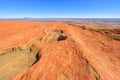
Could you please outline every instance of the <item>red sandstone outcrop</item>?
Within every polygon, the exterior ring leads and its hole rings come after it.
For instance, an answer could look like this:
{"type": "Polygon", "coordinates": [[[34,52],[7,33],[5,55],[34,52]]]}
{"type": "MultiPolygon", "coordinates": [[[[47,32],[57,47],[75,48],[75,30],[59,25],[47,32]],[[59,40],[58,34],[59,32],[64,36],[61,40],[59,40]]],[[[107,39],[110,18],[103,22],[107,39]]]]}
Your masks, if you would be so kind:
{"type": "Polygon", "coordinates": [[[32,46],[32,48],[37,50],[39,51],[38,58],[38,59],[32,66],[25,70],[12,77],[11,80],[120,80],[119,78],[120,68],[120,41],[119,41],[112,39],[106,35],[107,34],[100,30],[83,29],[78,27],[71,26],[62,22],[42,22],[22,21],[0,21],[0,51],[2,51],[18,46],[24,47],[28,46],[32,46]],[[40,41],[33,44],[32,45],[31,40],[35,38],[41,38],[41,41],[40,41]]]}

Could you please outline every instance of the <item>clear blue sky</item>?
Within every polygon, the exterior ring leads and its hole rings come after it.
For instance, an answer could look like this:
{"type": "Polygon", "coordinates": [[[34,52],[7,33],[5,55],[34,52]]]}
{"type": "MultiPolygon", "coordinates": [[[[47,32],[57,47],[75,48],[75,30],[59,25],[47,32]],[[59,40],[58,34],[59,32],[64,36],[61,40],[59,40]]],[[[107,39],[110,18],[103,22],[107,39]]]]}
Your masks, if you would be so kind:
{"type": "Polygon", "coordinates": [[[22,18],[26,17],[39,18],[120,18],[120,0],[0,0],[0,18],[22,18]]]}

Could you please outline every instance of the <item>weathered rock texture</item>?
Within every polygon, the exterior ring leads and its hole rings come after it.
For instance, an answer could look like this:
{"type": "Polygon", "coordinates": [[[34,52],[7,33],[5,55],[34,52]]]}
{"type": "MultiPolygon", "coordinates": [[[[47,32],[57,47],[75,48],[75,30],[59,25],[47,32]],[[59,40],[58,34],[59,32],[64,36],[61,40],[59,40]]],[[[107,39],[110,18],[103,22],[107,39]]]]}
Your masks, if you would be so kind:
{"type": "Polygon", "coordinates": [[[33,49],[39,52],[36,56],[36,60],[33,65],[30,66],[30,67],[14,76],[10,77],[11,80],[120,80],[119,78],[120,68],[120,41],[112,39],[108,36],[106,35],[105,31],[99,30],[87,29],[71,26],[62,22],[41,22],[21,21],[0,21],[0,51],[2,52],[8,49],[15,47],[30,47],[32,51],[33,49]]]}

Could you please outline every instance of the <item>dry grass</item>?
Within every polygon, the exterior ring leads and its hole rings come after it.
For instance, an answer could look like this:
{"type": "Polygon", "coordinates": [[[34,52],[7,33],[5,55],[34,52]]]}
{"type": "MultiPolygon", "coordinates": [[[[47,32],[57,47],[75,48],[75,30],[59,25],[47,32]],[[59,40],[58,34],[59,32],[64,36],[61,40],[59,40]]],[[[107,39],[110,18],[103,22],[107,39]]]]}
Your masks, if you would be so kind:
{"type": "Polygon", "coordinates": [[[62,40],[63,34],[62,36],[63,32],[62,30],[53,30],[49,32],[48,31],[48,35],[50,35],[50,41],[57,41],[62,40]]]}
{"type": "Polygon", "coordinates": [[[37,51],[31,51],[30,48],[25,49],[19,48],[12,48],[12,49],[5,52],[0,55],[0,80],[9,80],[10,77],[11,79],[11,77],[16,75],[18,73],[28,68],[29,67],[35,62],[36,58],[35,56],[36,56],[37,51]]]}

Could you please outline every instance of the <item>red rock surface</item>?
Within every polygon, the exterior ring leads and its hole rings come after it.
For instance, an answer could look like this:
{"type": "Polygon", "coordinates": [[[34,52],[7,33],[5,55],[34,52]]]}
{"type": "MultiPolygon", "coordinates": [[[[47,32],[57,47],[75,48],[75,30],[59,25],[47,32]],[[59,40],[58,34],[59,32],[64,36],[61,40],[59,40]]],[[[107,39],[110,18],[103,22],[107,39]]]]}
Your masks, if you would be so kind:
{"type": "Polygon", "coordinates": [[[33,48],[39,50],[39,60],[33,65],[29,68],[13,77],[12,80],[120,80],[119,78],[120,68],[120,41],[114,40],[107,36],[103,31],[99,30],[84,29],[77,27],[71,26],[62,22],[42,22],[22,21],[8,21],[4,20],[6,21],[0,21],[0,52],[4,51],[13,47],[19,47],[17,46],[24,47],[29,46],[31,40],[40,37],[42,37],[42,41],[39,42],[33,45],[33,48]],[[66,39],[59,41],[51,41],[52,36],[47,34],[47,32],[54,30],[62,30],[64,31],[63,35],[65,35],[66,39]]]}

